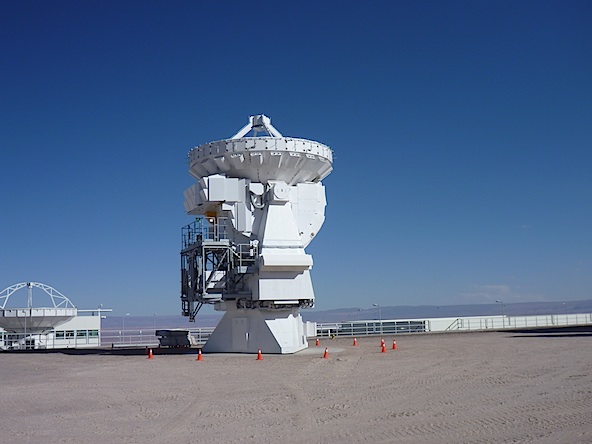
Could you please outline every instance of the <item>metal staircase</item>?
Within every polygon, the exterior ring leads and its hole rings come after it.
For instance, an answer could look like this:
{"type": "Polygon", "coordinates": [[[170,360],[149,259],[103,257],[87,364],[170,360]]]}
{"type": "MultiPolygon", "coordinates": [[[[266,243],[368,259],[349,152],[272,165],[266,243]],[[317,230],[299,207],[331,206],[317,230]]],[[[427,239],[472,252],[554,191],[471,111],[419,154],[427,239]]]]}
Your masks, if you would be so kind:
{"type": "Polygon", "coordinates": [[[181,274],[182,278],[181,286],[182,316],[188,316],[190,321],[194,322],[196,315],[204,304],[213,304],[222,300],[231,300],[251,293],[246,284],[247,276],[255,273],[257,269],[256,262],[258,254],[256,245],[232,242],[228,237],[227,218],[212,219],[197,218],[194,222],[182,228],[181,274]]]}

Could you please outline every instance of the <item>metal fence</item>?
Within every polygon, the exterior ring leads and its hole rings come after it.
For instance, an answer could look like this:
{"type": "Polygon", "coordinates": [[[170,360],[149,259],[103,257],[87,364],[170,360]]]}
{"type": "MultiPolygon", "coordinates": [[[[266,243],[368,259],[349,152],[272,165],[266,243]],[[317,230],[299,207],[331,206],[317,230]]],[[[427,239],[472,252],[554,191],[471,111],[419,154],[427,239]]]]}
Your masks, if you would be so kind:
{"type": "Polygon", "coordinates": [[[419,333],[429,331],[428,323],[424,320],[385,320],[383,321],[357,321],[337,323],[317,323],[316,327],[317,337],[324,337],[357,336],[376,335],[386,335],[406,333],[419,333]]]}
{"type": "MultiPolygon", "coordinates": [[[[500,330],[522,328],[559,327],[582,325],[592,325],[592,314],[581,313],[578,314],[544,315],[522,316],[504,316],[455,318],[445,329],[445,331],[487,330],[492,329],[500,330]]],[[[435,325],[432,331],[440,331],[442,324],[434,320],[430,323],[435,325]]]]}
{"type": "MultiPolygon", "coordinates": [[[[157,347],[159,344],[159,340],[155,333],[155,329],[141,330],[101,330],[101,346],[122,347],[157,347]]],[[[188,329],[189,333],[192,338],[192,343],[199,344],[205,344],[215,327],[207,327],[205,328],[200,328],[188,329]]]]}
{"type": "Polygon", "coordinates": [[[333,323],[317,323],[316,329],[318,337],[344,337],[374,335],[387,335],[429,332],[503,330],[522,328],[559,327],[566,326],[592,325],[592,314],[581,313],[579,314],[545,315],[529,316],[497,316],[442,318],[431,318],[411,320],[387,320],[357,321],[333,323]]]}

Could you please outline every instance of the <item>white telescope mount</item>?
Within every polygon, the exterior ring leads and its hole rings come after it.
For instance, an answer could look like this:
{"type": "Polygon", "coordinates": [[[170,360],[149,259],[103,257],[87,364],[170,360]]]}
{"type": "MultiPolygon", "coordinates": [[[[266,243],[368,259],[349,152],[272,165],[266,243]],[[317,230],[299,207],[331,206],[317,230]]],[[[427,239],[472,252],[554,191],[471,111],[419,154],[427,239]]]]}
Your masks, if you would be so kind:
{"type": "Polygon", "coordinates": [[[314,293],[309,272],[314,262],[304,249],[317,234],[324,222],[325,190],[321,182],[332,170],[332,151],[328,146],[310,140],[284,137],[273,127],[267,115],[250,116],[249,123],[231,138],[198,146],[189,152],[190,174],[198,181],[185,192],[185,208],[188,214],[196,216],[196,220],[182,229],[182,286],[181,290],[182,314],[193,321],[203,304],[213,304],[215,309],[226,312],[204,347],[204,351],[254,353],[259,349],[267,353],[293,353],[307,347],[306,332],[299,309],[314,306],[314,293]]]}

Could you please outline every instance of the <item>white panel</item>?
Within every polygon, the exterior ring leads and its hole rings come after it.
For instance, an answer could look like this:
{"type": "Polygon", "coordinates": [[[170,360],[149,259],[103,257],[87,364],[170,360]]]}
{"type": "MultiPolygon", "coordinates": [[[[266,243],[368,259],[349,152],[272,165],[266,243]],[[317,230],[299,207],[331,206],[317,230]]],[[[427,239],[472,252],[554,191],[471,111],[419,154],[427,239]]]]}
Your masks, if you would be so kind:
{"type": "Polygon", "coordinates": [[[249,188],[251,192],[257,195],[262,195],[264,192],[264,188],[263,184],[256,182],[250,182],[249,184],[249,188]]]}
{"type": "Polygon", "coordinates": [[[310,299],[314,299],[314,293],[310,277],[310,273],[307,269],[301,272],[289,271],[260,271],[258,284],[259,288],[258,295],[258,300],[287,300],[310,299]]]}
{"type": "Polygon", "coordinates": [[[304,200],[317,200],[317,188],[315,184],[304,183],[306,184],[297,184],[298,197],[299,201],[304,200]]]}
{"type": "Polygon", "coordinates": [[[287,319],[283,318],[268,320],[265,322],[281,347],[283,353],[289,353],[288,350],[297,351],[308,345],[304,331],[304,325],[300,315],[294,316],[290,315],[287,319]]]}
{"type": "Polygon", "coordinates": [[[296,220],[298,225],[298,229],[301,234],[301,239],[304,246],[308,245],[318,232],[322,226],[325,220],[324,211],[326,204],[324,186],[320,183],[307,183],[303,184],[299,184],[295,187],[298,191],[298,205],[293,206],[296,220]]]}
{"type": "Polygon", "coordinates": [[[209,187],[208,185],[209,193],[209,201],[224,201],[226,192],[225,191],[225,184],[226,178],[218,175],[214,175],[209,177],[209,187]]]}
{"type": "MultiPolygon", "coordinates": [[[[225,201],[236,202],[241,200],[239,186],[239,180],[235,178],[225,178],[225,201]]],[[[241,194],[244,195],[244,192],[241,194]]]]}
{"type": "Polygon", "coordinates": [[[238,181],[237,190],[238,196],[237,194],[236,202],[245,202],[246,198],[247,184],[247,180],[245,179],[239,179],[238,181]]]}
{"type": "Polygon", "coordinates": [[[263,217],[259,230],[258,237],[263,247],[299,247],[301,243],[300,237],[294,216],[289,201],[288,203],[267,205],[263,217]]]}
{"type": "Polygon", "coordinates": [[[260,266],[261,270],[266,270],[278,268],[285,270],[292,270],[307,269],[313,266],[312,256],[307,254],[280,255],[268,254],[260,255],[260,266]]]}
{"type": "Polygon", "coordinates": [[[267,149],[267,140],[262,138],[257,138],[259,139],[255,139],[255,143],[254,148],[255,150],[262,151],[267,149]]]}
{"type": "Polygon", "coordinates": [[[240,232],[250,232],[252,229],[252,217],[251,212],[247,210],[246,205],[243,201],[239,203],[235,204],[235,216],[234,225],[236,230],[240,232]]]}
{"type": "Polygon", "coordinates": [[[208,190],[209,178],[207,177],[203,177],[205,178],[200,179],[198,183],[199,194],[199,198],[201,202],[207,202],[209,199],[209,195],[208,190]]]}

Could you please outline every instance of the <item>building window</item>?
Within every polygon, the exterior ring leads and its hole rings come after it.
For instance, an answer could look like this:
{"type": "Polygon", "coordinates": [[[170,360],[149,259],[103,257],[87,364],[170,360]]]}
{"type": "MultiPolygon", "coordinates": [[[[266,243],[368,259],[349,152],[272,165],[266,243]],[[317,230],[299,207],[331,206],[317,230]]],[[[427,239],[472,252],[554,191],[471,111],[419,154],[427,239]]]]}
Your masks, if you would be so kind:
{"type": "Polygon", "coordinates": [[[72,338],[74,338],[74,331],[66,331],[65,333],[65,337],[69,339],[72,338]]]}
{"type": "Polygon", "coordinates": [[[79,338],[86,337],[87,335],[87,331],[85,330],[77,330],[76,335],[79,338]]]}
{"type": "Polygon", "coordinates": [[[64,339],[65,336],[65,332],[63,331],[56,331],[55,334],[55,338],[58,339],[64,339]]]}
{"type": "Polygon", "coordinates": [[[89,337],[98,337],[99,335],[99,331],[97,330],[89,330],[88,333],[89,337]]]}

